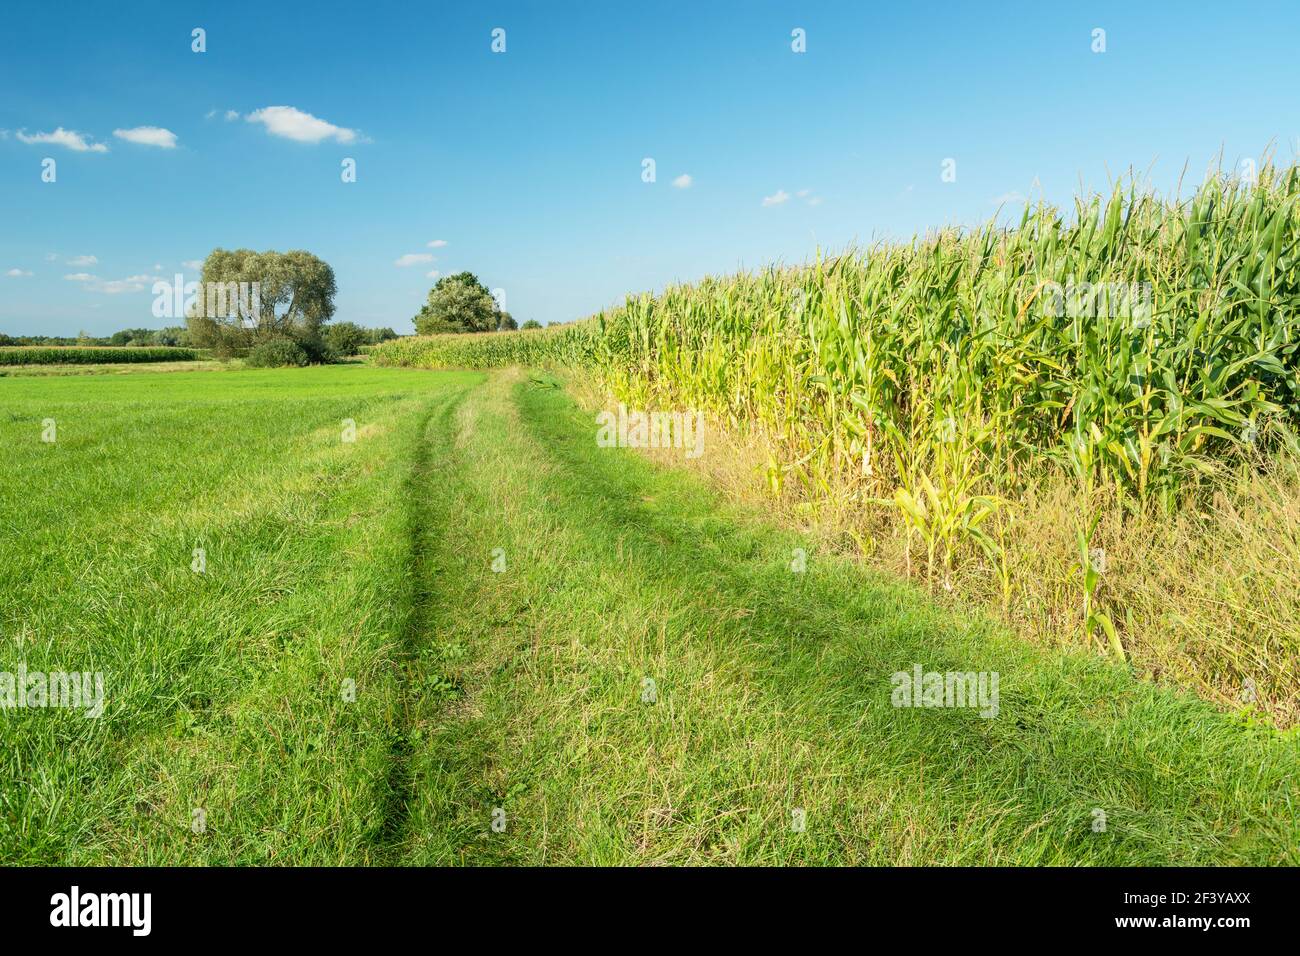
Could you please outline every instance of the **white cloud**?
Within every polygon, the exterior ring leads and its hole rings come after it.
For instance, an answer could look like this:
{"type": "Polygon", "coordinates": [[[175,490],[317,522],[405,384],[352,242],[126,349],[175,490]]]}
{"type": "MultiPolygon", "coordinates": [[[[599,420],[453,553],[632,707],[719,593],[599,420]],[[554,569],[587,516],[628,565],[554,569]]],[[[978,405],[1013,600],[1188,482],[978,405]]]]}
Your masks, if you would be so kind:
{"type": "Polygon", "coordinates": [[[32,276],[32,271],[25,271],[17,268],[13,268],[4,273],[6,277],[16,278],[23,277],[28,277],[32,276]]]}
{"type": "Polygon", "coordinates": [[[71,258],[67,260],[67,264],[74,266],[88,266],[98,264],[98,260],[96,256],[92,255],[83,255],[71,258]]]}
{"type": "Polygon", "coordinates": [[[228,122],[234,121],[240,119],[240,113],[232,109],[227,109],[224,114],[224,119],[228,122]]]}
{"type": "Polygon", "coordinates": [[[116,294],[145,291],[146,283],[153,282],[152,277],[145,275],[138,275],[119,280],[110,280],[98,283],[93,287],[94,291],[109,294],[116,294]]]}
{"type": "Polygon", "coordinates": [[[777,205],[787,202],[790,198],[789,194],[784,191],[779,189],[775,194],[763,198],[761,206],[765,207],[777,205]]]}
{"type": "Polygon", "coordinates": [[[797,191],[796,195],[800,198],[805,198],[811,195],[811,190],[806,188],[797,191]]]}
{"type": "Polygon", "coordinates": [[[246,117],[248,122],[262,123],[270,134],[302,142],[317,143],[327,139],[333,139],[341,143],[352,143],[358,138],[355,130],[340,127],[289,106],[270,106],[251,113],[246,117]]]}
{"type": "Polygon", "coordinates": [[[113,135],[121,139],[140,145],[153,146],[166,149],[176,148],[176,134],[167,129],[154,126],[141,126],[129,129],[115,129],[113,135]]]}
{"type": "Polygon", "coordinates": [[[108,147],[101,143],[88,144],[84,134],[58,127],[53,133],[38,133],[29,136],[22,130],[18,130],[17,137],[23,142],[29,144],[46,144],[59,145],[78,152],[88,152],[104,153],[108,152],[108,147]]]}
{"type": "Polygon", "coordinates": [[[427,247],[432,248],[441,248],[448,245],[447,241],[442,239],[437,239],[427,243],[427,247]]]}
{"type": "Polygon", "coordinates": [[[82,283],[84,288],[92,292],[110,295],[145,291],[149,284],[159,278],[143,274],[130,276],[124,279],[110,280],[102,280],[97,276],[86,273],[76,273],[63,276],[66,281],[82,283]]]}
{"type": "Polygon", "coordinates": [[[434,261],[434,257],[430,254],[424,253],[410,253],[402,256],[393,262],[396,267],[407,267],[423,263],[429,263],[434,261]]]}
{"type": "Polygon", "coordinates": [[[184,268],[193,271],[198,271],[202,269],[203,262],[199,260],[187,260],[180,263],[184,268]]]}
{"type": "Polygon", "coordinates": [[[686,189],[691,187],[693,180],[689,174],[682,174],[672,181],[673,186],[680,189],[686,189]]]}

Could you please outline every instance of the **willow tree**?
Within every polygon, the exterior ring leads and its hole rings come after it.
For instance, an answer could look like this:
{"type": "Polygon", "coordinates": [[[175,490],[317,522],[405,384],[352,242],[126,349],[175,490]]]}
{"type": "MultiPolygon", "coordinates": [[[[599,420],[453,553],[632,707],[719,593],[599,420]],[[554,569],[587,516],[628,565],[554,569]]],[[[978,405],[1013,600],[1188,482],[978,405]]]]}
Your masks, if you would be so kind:
{"type": "Polygon", "coordinates": [[[197,347],[214,349],[219,354],[230,354],[274,338],[293,338],[309,347],[320,341],[320,327],[330,320],[335,310],[336,281],[331,266],[312,254],[301,249],[288,252],[216,249],[204,260],[199,287],[187,309],[187,325],[197,347]]]}

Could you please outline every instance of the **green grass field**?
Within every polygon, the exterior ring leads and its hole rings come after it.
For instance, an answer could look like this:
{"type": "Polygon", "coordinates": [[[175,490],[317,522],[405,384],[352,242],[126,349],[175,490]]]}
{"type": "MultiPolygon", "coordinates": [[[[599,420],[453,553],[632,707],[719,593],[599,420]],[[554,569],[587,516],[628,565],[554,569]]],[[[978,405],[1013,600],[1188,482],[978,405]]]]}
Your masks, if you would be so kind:
{"type": "Polygon", "coordinates": [[[974,616],[939,609],[922,590],[812,549],[800,573],[791,558],[809,542],[725,501],[698,477],[595,442],[595,424],[553,377],[507,370],[485,374],[346,366],[283,370],[0,379],[0,670],[104,672],[104,715],[35,707],[0,710],[0,862],[38,864],[659,864],[1275,864],[1300,862],[1295,794],[1300,742],[1133,677],[1096,656],[1039,649],[974,616]],[[924,670],[998,673],[998,715],[985,720],[974,709],[892,707],[892,673],[924,670]]]}

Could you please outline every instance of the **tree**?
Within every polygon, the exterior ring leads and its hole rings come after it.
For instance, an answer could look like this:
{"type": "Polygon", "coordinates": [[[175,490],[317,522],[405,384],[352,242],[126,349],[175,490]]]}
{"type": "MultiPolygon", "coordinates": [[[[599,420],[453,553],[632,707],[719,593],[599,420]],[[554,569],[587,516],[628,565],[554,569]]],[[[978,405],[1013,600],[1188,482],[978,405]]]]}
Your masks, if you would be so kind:
{"type": "Polygon", "coordinates": [[[201,294],[189,309],[186,322],[196,347],[214,349],[218,355],[231,355],[262,341],[289,336],[300,344],[316,362],[326,353],[319,329],[334,316],[335,276],[329,265],[307,251],[297,250],[287,252],[215,249],[204,262],[201,278],[201,294]]]}
{"type": "Polygon", "coordinates": [[[502,315],[492,294],[472,273],[467,271],[439,279],[428,295],[428,300],[414,319],[417,332],[423,335],[445,332],[484,332],[496,330],[500,324],[502,315]]]}
{"type": "Polygon", "coordinates": [[[189,347],[191,343],[190,334],[185,326],[170,326],[159,330],[152,335],[152,344],[160,346],[170,346],[189,347]]]}
{"type": "Polygon", "coordinates": [[[367,330],[352,322],[339,322],[327,326],[324,333],[325,342],[332,352],[339,357],[351,356],[357,354],[362,346],[368,343],[369,336],[367,330]]]}
{"type": "Polygon", "coordinates": [[[501,311],[499,317],[497,331],[514,330],[518,328],[518,322],[507,312],[501,311]]]}
{"type": "Polygon", "coordinates": [[[148,344],[153,335],[152,330],[135,328],[137,329],[124,329],[112,334],[109,339],[109,345],[120,347],[134,343],[139,344],[148,344]]]}
{"type": "Polygon", "coordinates": [[[536,329],[540,329],[542,326],[536,319],[529,319],[522,324],[521,329],[525,330],[536,329]]]}

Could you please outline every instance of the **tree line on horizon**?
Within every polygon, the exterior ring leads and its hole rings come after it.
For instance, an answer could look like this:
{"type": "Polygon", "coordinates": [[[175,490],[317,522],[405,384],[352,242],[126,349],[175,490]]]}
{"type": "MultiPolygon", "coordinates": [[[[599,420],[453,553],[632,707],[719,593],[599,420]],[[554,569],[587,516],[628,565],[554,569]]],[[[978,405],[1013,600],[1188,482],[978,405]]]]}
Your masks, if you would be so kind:
{"type": "MultiPolygon", "coordinates": [[[[208,254],[201,271],[202,288],[257,288],[258,294],[243,302],[236,296],[198,296],[188,307],[185,323],[156,329],[126,328],[105,336],[92,336],[83,331],[77,337],[0,335],[0,346],[168,346],[206,349],[219,359],[241,357],[254,366],[323,364],[356,354],[364,346],[377,344],[399,337],[391,328],[368,329],[351,322],[333,322],[337,289],[333,269],[317,256],[303,250],[257,252],[249,249],[217,249],[208,254]]],[[[513,330],[521,327],[474,274],[466,271],[440,279],[429,292],[427,300],[413,320],[417,334],[472,333],[513,330]]],[[[540,323],[529,319],[523,329],[541,328],[540,323]]]]}

